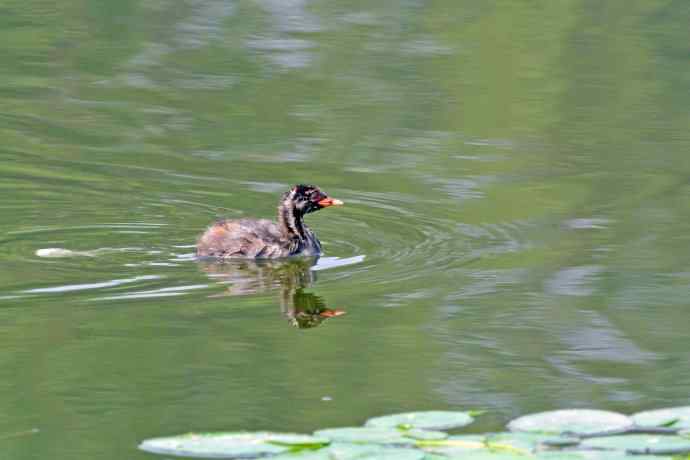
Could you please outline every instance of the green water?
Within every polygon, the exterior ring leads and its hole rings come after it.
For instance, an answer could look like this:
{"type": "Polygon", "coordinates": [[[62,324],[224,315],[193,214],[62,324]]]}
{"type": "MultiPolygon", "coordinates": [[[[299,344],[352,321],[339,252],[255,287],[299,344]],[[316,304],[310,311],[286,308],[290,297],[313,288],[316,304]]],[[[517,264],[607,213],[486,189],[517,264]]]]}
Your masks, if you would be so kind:
{"type": "Polygon", "coordinates": [[[462,1],[151,0],[3,1],[0,11],[0,457],[10,459],[145,459],[135,446],[144,438],[198,430],[263,429],[300,432],[362,423],[367,417],[407,410],[482,409],[489,411],[471,429],[495,430],[515,415],[564,407],[593,407],[627,412],[688,403],[690,360],[687,337],[690,308],[690,4],[682,1],[462,1]],[[217,216],[273,217],[279,194],[296,182],[315,183],[347,205],[308,216],[326,253],[315,267],[209,266],[193,260],[195,237],[217,216]],[[296,305],[348,311],[305,331],[291,326],[285,312],[296,305]]]}

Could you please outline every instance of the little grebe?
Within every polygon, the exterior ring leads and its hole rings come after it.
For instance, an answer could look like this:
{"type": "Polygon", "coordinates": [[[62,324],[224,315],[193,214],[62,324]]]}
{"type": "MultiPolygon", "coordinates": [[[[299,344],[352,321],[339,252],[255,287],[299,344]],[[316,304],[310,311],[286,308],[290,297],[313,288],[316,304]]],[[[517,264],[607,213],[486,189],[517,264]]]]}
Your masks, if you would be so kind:
{"type": "Polygon", "coordinates": [[[304,215],[334,205],[343,205],[342,201],[330,198],[316,186],[299,184],[283,195],[278,208],[278,223],[263,219],[242,219],[234,220],[222,219],[210,226],[197,242],[197,255],[221,258],[279,258],[297,255],[310,256],[320,256],[322,247],[315,235],[303,221],[304,215]]]}

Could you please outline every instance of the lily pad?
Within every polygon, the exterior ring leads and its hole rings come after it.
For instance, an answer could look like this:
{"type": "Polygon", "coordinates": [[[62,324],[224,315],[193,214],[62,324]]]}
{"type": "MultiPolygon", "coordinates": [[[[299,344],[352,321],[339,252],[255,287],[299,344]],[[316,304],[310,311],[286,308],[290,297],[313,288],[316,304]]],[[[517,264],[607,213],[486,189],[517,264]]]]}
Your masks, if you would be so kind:
{"type": "Polygon", "coordinates": [[[412,429],[408,430],[405,430],[401,433],[406,437],[418,440],[442,440],[448,438],[449,435],[446,433],[441,431],[437,431],[418,429],[412,429]]]}
{"type": "Polygon", "coordinates": [[[389,460],[423,460],[425,456],[425,452],[415,448],[402,448],[371,444],[369,445],[361,444],[335,443],[328,447],[316,452],[326,453],[328,460],[372,460],[376,459],[389,460]]]}
{"type": "Polygon", "coordinates": [[[580,444],[582,438],[570,436],[550,436],[540,441],[540,445],[547,448],[557,448],[574,447],[580,444]]]}
{"type": "MultiPolygon", "coordinates": [[[[424,460],[425,456],[425,452],[417,449],[391,448],[381,448],[377,451],[368,452],[360,456],[354,457],[358,460],[424,460]]],[[[337,457],[334,457],[338,460],[341,460],[337,457]]]]}
{"type": "Polygon", "coordinates": [[[487,436],[486,444],[489,450],[527,454],[535,450],[543,443],[548,440],[558,439],[554,435],[540,433],[518,432],[495,433],[487,436]]]}
{"type": "Polygon", "coordinates": [[[622,430],[632,427],[633,423],[632,419],[622,414],[607,411],[584,409],[572,409],[545,412],[524,416],[511,421],[508,425],[509,431],[546,433],[555,434],[564,434],[585,435],[612,430],[622,430]]]}
{"type": "Polygon", "coordinates": [[[568,451],[567,452],[561,451],[545,451],[543,452],[539,452],[536,456],[537,459],[542,460],[596,460],[588,456],[589,452],[585,453],[576,452],[568,451]]]}
{"type": "Polygon", "coordinates": [[[288,447],[275,445],[268,443],[268,439],[279,434],[266,432],[236,432],[232,433],[204,433],[200,434],[194,433],[171,437],[154,438],[143,441],[138,448],[151,453],[189,457],[214,458],[243,459],[255,458],[263,456],[279,454],[287,451],[288,447]]]}
{"type": "Polygon", "coordinates": [[[673,435],[657,435],[642,434],[638,435],[622,435],[592,438],[583,440],[581,444],[584,447],[601,449],[620,450],[633,454],[665,455],[670,454],[683,454],[690,453],[690,439],[673,435]]]}
{"type": "Polygon", "coordinates": [[[334,460],[334,457],[330,456],[327,448],[316,450],[305,450],[294,452],[290,452],[273,456],[267,457],[265,458],[272,460],[334,460]]]}
{"type": "MultiPolygon", "coordinates": [[[[380,459],[385,460],[428,460],[426,452],[413,448],[400,448],[377,445],[351,444],[334,443],[331,446],[316,450],[293,452],[282,454],[275,456],[265,457],[266,460],[376,460],[380,459]]],[[[437,460],[449,460],[446,456],[437,460]]]]}
{"type": "Polygon", "coordinates": [[[690,406],[669,408],[639,412],[631,416],[633,420],[637,425],[645,427],[667,427],[683,429],[690,429],[690,406]]]}
{"type": "Polygon", "coordinates": [[[456,458],[459,460],[530,460],[532,457],[521,454],[500,452],[482,451],[478,451],[464,454],[464,455],[455,457],[453,456],[450,457],[451,459],[456,458]]]}
{"type": "Polygon", "coordinates": [[[438,440],[420,441],[416,444],[421,447],[426,451],[432,454],[443,455],[449,457],[461,456],[466,455],[470,452],[487,450],[486,439],[483,435],[455,435],[443,440],[438,440]]]}
{"type": "Polygon", "coordinates": [[[525,460],[529,458],[540,460],[674,460],[670,457],[662,456],[638,455],[633,455],[620,451],[612,451],[608,450],[604,451],[590,450],[584,451],[545,451],[539,452],[533,457],[527,457],[525,460]]]}
{"type": "Polygon", "coordinates": [[[366,427],[387,428],[404,428],[408,429],[412,428],[434,430],[445,430],[463,427],[473,422],[474,418],[467,412],[441,411],[427,411],[425,412],[414,412],[402,413],[372,418],[365,423],[366,427]]]}
{"type": "Polygon", "coordinates": [[[266,442],[277,445],[290,447],[293,448],[305,448],[316,449],[330,444],[330,439],[301,434],[281,434],[277,433],[275,434],[271,434],[266,440],[266,442]]]}
{"type": "Polygon", "coordinates": [[[316,431],[313,435],[320,437],[343,443],[366,443],[396,445],[415,445],[415,440],[404,436],[404,432],[396,429],[375,428],[361,427],[346,427],[342,428],[327,429],[316,431]]]}
{"type": "Polygon", "coordinates": [[[545,451],[539,452],[533,457],[528,458],[543,460],[674,460],[670,457],[642,455],[631,455],[621,451],[598,450],[572,451],[545,451]]]}
{"type": "Polygon", "coordinates": [[[540,460],[575,460],[579,459],[584,460],[683,460],[667,456],[645,455],[640,455],[628,454],[622,451],[598,450],[588,450],[586,451],[565,451],[541,452],[535,457],[540,460]]]}
{"type": "Polygon", "coordinates": [[[540,460],[574,460],[578,459],[585,460],[683,460],[666,456],[640,455],[628,454],[622,451],[598,450],[586,450],[584,451],[563,451],[541,452],[537,454],[536,458],[540,460]]]}
{"type": "Polygon", "coordinates": [[[424,460],[448,460],[449,458],[448,456],[435,454],[431,453],[426,453],[424,457],[424,460]]]}

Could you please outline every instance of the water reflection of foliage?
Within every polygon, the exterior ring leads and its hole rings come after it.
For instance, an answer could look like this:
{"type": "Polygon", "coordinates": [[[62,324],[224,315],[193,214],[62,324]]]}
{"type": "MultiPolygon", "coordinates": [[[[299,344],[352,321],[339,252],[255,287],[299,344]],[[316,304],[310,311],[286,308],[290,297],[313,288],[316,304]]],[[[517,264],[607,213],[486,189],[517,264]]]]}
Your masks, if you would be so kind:
{"type": "Polygon", "coordinates": [[[307,259],[281,260],[243,260],[219,262],[215,261],[200,261],[200,267],[219,283],[228,284],[227,288],[222,295],[229,296],[239,296],[248,295],[271,291],[279,291],[280,310],[291,325],[301,329],[316,327],[329,318],[344,315],[345,311],[337,309],[331,309],[327,307],[322,297],[304,290],[312,285],[316,280],[316,274],[310,268],[316,264],[317,259],[307,259]]]}

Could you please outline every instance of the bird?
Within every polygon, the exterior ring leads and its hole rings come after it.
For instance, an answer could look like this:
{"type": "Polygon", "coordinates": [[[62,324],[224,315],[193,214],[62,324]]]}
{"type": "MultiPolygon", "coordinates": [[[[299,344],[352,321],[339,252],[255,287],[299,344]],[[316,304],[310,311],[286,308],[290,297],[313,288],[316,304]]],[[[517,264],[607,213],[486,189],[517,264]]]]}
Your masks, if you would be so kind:
{"type": "Polygon", "coordinates": [[[304,215],[332,206],[340,206],[345,204],[340,200],[329,197],[315,185],[297,184],[282,195],[279,203],[277,223],[266,219],[221,219],[212,224],[198,239],[196,249],[197,257],[214,257],[218,259],[275,259],[296,256],[308,256],[317,257],[321,255],[321,244],[315,234],[304,222],[304,215]]]}

